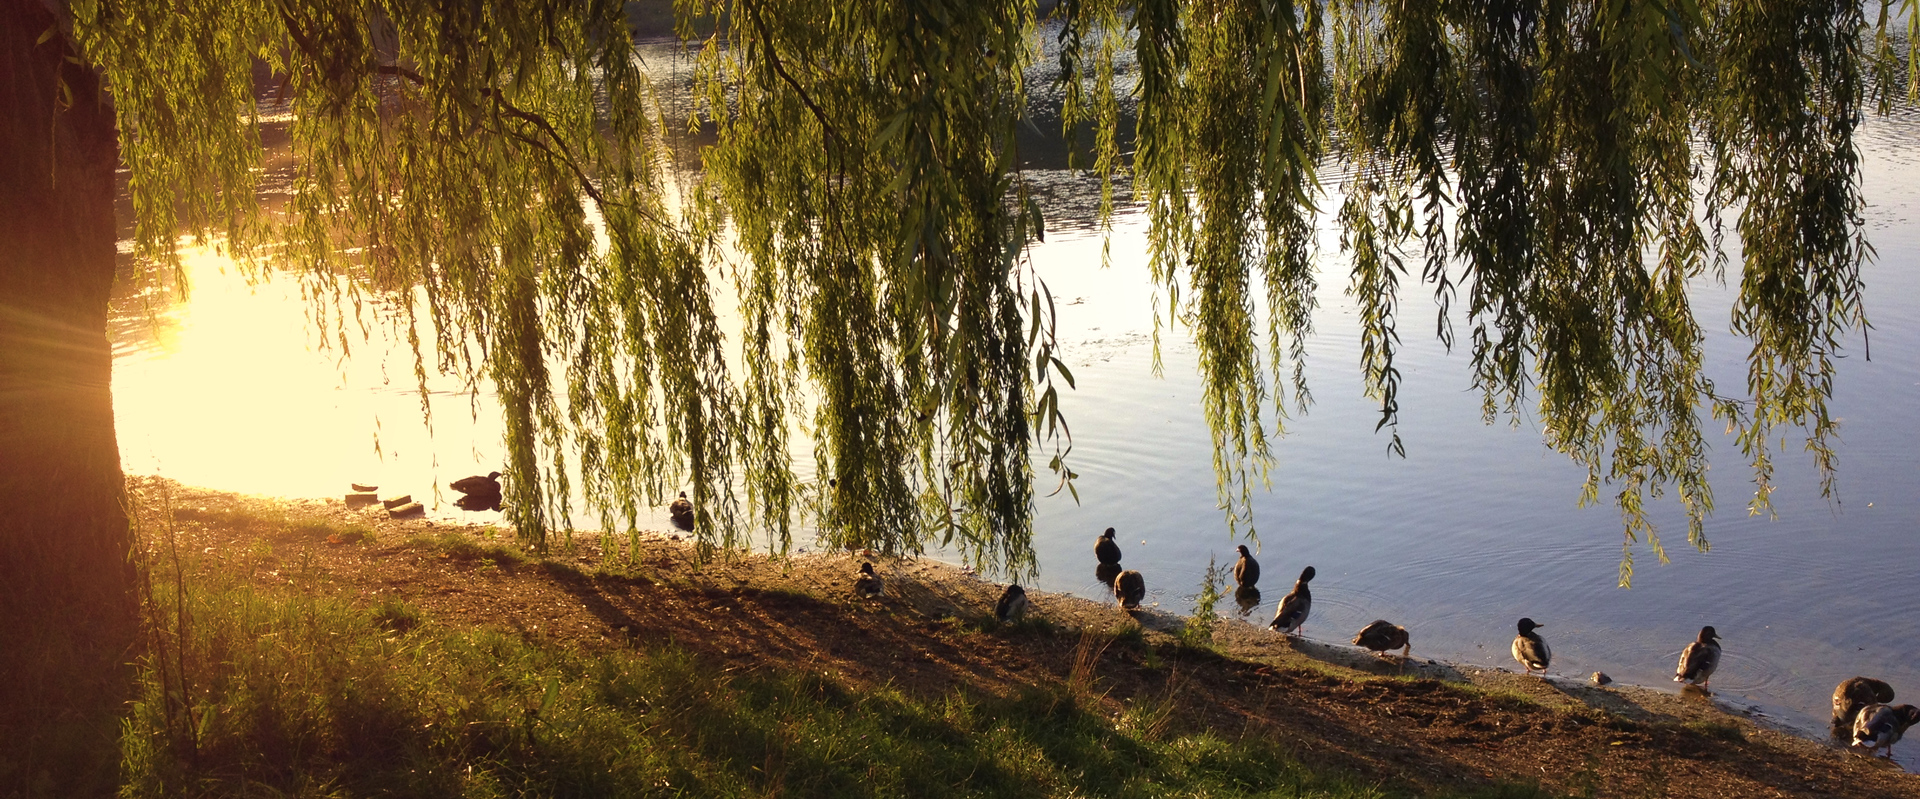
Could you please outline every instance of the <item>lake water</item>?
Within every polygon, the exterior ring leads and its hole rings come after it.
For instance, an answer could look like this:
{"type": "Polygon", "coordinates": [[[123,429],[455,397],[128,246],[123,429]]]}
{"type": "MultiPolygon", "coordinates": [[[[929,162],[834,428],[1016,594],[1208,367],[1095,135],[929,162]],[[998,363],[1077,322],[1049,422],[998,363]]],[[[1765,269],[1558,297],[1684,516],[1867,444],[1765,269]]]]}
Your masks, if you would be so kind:
{"type": "MultiPolygon", "coordinates": [[[[1575,508],[1583,471],[1543,445],[1535,424],[1483,426],[1465,355],[1419,335],[1433,325],[1428,290],[1414,282],[1404,294],[1401,406],[1406,459],[1389,456],[1373,403],[1362,397],[1353,304],[1344,296],[1345,262],[1331,238],[1323,236],[1321,306],[1307,372],[1317,403],[1276,442],[1272,490],[1254,497],[1265,600],[1248,618],[1263,625],[1302,566],[1318,567],[1309,638],[1342,642],[1375,617],[1408,626],[1416,656],[1512,667],[1507,649],[1520,615],[1538,620],[1555,651],[1554,674],[1577,677],[1599,669],[1624,682],[1667,687],[1675,659],[1701,625],[1715,625],[1726,649],[1716,693],[1806,728],[1822,726],[1832,686],[1856,674],[1888,679],[1906,701],[1920,700],[1920,615],[1920,426],[1913,421],[1920,392],[1920,117],[1870,118],[1862,134],[1868,235],[1879,256],[1866,270],[1873,359],[1856,333],[1839,368],[1833,409],[1841,419],[1838,502],[1821,499],[1811,462],[1791,447],[1780,455],[1775,519],[1747,517],[1751,478],[1731,437],[1712,436],[1713,485],[1720,510],[1706,524],[1713,552],[1694,552],[1673,503],[1655,505],[1674,562],[1663,567],[1641,546],[1632,590],[1615,587],[1622,537],[1611,505],[1575,508]]],[[[450,479],[499,467],[501,426],[483,392],[477,401],[451,381],[431,382],[432,427],[423,425],[410,354],[376,325],[344,360],[336,337],[309,330],[301,287],[287,279],[250,286],[227,260],[207,250],[188,251],[191,300],[125,288],[117,299],[115,396],[125,468],[225,490],[284,496],[338,496],[354,480],[428,499],[450,479]]],[[[1141,216],[1123,212],[1113,231],[1111,266],[1101,268],[1101,240],[1091,227],[1092,184],[1042,152],[1030,177],[1046,189],[1051,235],[1032,254],[1059,303],[1060,334],[1079,387],[1061,401],[1073,425],[1079,503],[1062,494],[1040,499],[1035,530],[1043,590],[1104,597],[1089,549],[1101,528],[1116,526],[1128,566],[1145,572],[1151,602],[1177,614],[1189,611],[1210,558],[1226,566],[1235,558],[1218,503],[1192,348],[1177,330],[1166,336],[1163,379],[1150,375],[1152,314],[1141,216]]],[[[1707,331],[1710,375],[1728,392],[1744,386],[1744,342],[1726,333],[1732,290],[1702,283],[1693,297],[1707,331]]],[[[443,506],[436,514],[449,520],[491,520],[443,506]]],[[[1920,758],[1909,746],[1901,758],[1911,769],[1920,758]]]]}

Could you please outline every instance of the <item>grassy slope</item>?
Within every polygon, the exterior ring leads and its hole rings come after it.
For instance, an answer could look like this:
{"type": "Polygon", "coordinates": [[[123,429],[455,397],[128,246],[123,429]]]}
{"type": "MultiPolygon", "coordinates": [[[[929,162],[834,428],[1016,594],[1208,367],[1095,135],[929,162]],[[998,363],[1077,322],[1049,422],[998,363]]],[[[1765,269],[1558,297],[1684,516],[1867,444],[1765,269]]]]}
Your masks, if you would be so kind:
{"type": "MultiPolygon", "coordinates": [[[[364,607],[290,590],[265,590],[191,552],[178,561],[187,578],[174,583],[171,561],[157,570],[156,615],[174,632],[152,657],[125,738],[128,793],[135,795],[486,796],[1262,796],[1363,797],[1391,795],[1358,776],[1299,763],[1277,740],[1174,728],[1168,703],[1136,705],[1115,718],[1099,712],[1083,684],[1020,686],[1008,696],[911,696],[893,689],[852,689],[830,673],[780,669],[732,673],[674,646],[581,653],[493,630],[445,627],[396,602],[364,607]]],[[[1049,635],[1043,627],[1028,626],[999,635],[1049,635]]],[[[1532,791],[1499,789],[1472,795],[1530,796],[1532,791]]]]}
{"type": "Polygon", "coordinates": [[[686,545],[661,539],[544,560],[422,522],[397,523],[328,503],[262,501],[148,481],[142,488],[146,568],[152,641],[142,661],[144,692],[125,725],[125,795],[372,796],[1549,796],[1919,796],[1916,779],[1712,712],[1676,712],[1649,697],[1517,678],[1485,685],[1422,661],[1398,668],[1341,649],[1222,626],[1211,635],[1172,636],[1085,600],[1038,595],[1040,620],[1008,628],[979,621],[996,588],[932,566],[896,564],[885,602],[849,601],[841,560],[771,563],[760,557],[693,567],[686,545]]]}

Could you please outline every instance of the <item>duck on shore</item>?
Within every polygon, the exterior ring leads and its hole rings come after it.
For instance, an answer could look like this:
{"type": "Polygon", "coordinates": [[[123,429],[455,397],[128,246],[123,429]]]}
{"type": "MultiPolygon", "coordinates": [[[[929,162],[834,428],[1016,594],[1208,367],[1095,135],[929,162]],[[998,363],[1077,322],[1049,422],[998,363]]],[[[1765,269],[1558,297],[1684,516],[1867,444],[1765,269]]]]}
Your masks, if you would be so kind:
{"type": "Polygon", "coordinates": [[[1832,695],[1832,724],[1836,731],[1844,732],[1851,728],[1859,711],[1868,705],[1891,703],[1896,694],[1889,684],[1880,680],[1859,676],[1840,682],[1832,695]]]}
{"type": "Polygon", "coordinates": [[[1535,630],[1543,627],[1529,618],[1521,618],[1517,624],[1518,634],[1512,644],[1512,653],[1515,659],[1521,663],[1530,677],[1535,670],[1541,671],[1543,677],[1551,661],[1551,654],[1549,646],[1535,630]]]}
{"type": "Polygon", "coordinates": [[[1706,626],[1701,629],[1695,642],[1689,644],[1681,654],[1674,679],[1677,682],[1685,682],[1703,687],[1707,686],[1711,676],[1719,664],[1722,652],[1715,629],[1711,626],[1706,626]]]}
{"type": "Polygon", "coordinates": [[[884,585],[881,578],[875,572],[871,562],[863,562],[859,571],[856,576],[853,587],[854,595],[865,598],[872,598],[881,596],[884,591],[884,585]]]}
{"type": "Polygon", "coordinates": [[[1145,596],[1144,578],[1140,571],[1134,570],[1125,570],[1115,580],[1115,595],[1123,609],[1136,609],[1145,596]]]}
{"type": "Polygon", "coordinates": [[[1861,708],[1854,724],[1851,746],[1857,749],[1864,749],[1869,756],[1877,749],[1884,750],[1885,756],[1891,760],[1891,746],[1903,737],[1904,732],[1920,721],[1920,709],[1912,705],[1891,706],[1877,703],[1861,708]]]}
{"type": "Polygon", "coordinates": [[[1372,651],[1377,655],[1384,656],[1384,653],[1393,649],[1402,649],[1402,658],[1410,657],[1410,637],[1406,629],[1383,620],[1376,620],[1364,628],[1352,639],[1352,643],[1372,651]]]}
{"type": "Polygon", "coordinates": [[[1302,571],[1293,588],[1280,602],[1270,628],[1284,634],[1298,634],[1311,611],[1312,596],[1308,584],[1315,577],[1316,571],[1313,566],[1308,566],[1302,571]]]}
{"type": "Polygon", "coordinates": [[[1016,583],[1008,585],[1002,593],[995,607],[995,615],[997,620],[1001,622],[1017,621],[1023,617],[1029,608],[1030,604],[1026,593],[1023,587],[1016,583]]]}

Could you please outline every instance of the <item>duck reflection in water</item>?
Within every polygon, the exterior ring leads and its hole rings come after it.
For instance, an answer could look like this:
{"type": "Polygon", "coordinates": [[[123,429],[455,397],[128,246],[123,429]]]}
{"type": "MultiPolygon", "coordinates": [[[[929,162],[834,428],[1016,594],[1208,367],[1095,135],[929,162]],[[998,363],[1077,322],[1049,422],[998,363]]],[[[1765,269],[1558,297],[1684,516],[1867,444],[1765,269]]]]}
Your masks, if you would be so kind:
{"type": "Polygon", "coordinates": [[[1115,580],[1121,572],[1122,568],[1119,563],[1102,563],[1096,565],[1095,578],[1104,585],[1111,588],[1115,580]]]}
{"type": "Polygon", "coordinates": [[[1234,597],[1238,609],[1237,614],[1243,618],[1247,618],[1260,604],[1262,597],[1260,592],[1256,587],[1248,586],[1236,590],[1234,597]]]}

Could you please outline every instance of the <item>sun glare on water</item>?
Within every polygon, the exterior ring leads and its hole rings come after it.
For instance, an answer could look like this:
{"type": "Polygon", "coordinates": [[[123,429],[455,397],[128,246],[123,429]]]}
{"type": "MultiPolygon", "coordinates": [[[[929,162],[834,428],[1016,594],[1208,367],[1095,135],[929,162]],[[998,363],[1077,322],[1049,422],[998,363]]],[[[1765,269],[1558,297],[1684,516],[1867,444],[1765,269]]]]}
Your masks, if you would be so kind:
{"type": "Polygon", "coordinates": [[[207,247],[190,247],[181,252],[191,300],[155,308],[150,321],[144,309],[118,310],[143,317],[119,326],[113,386],[123,466],[131,473],[160,475],[188,483],[257,494],[316,497],[342,494],[350,481],[380,483],[383,494],[408,493],[431,505],[434,484],[499,468],[497,415],[483,408],[476,419],[468,396],[452,378],[433,380],[431,433],[424,419],[407,348],[378,324],[369,325],[370,341],[360,341],[357,325],[347,327],[355,357],[343,359],[339,343],[323,341],[295,279],[281,273],[251,284],[233,260],[207,247]]]}

